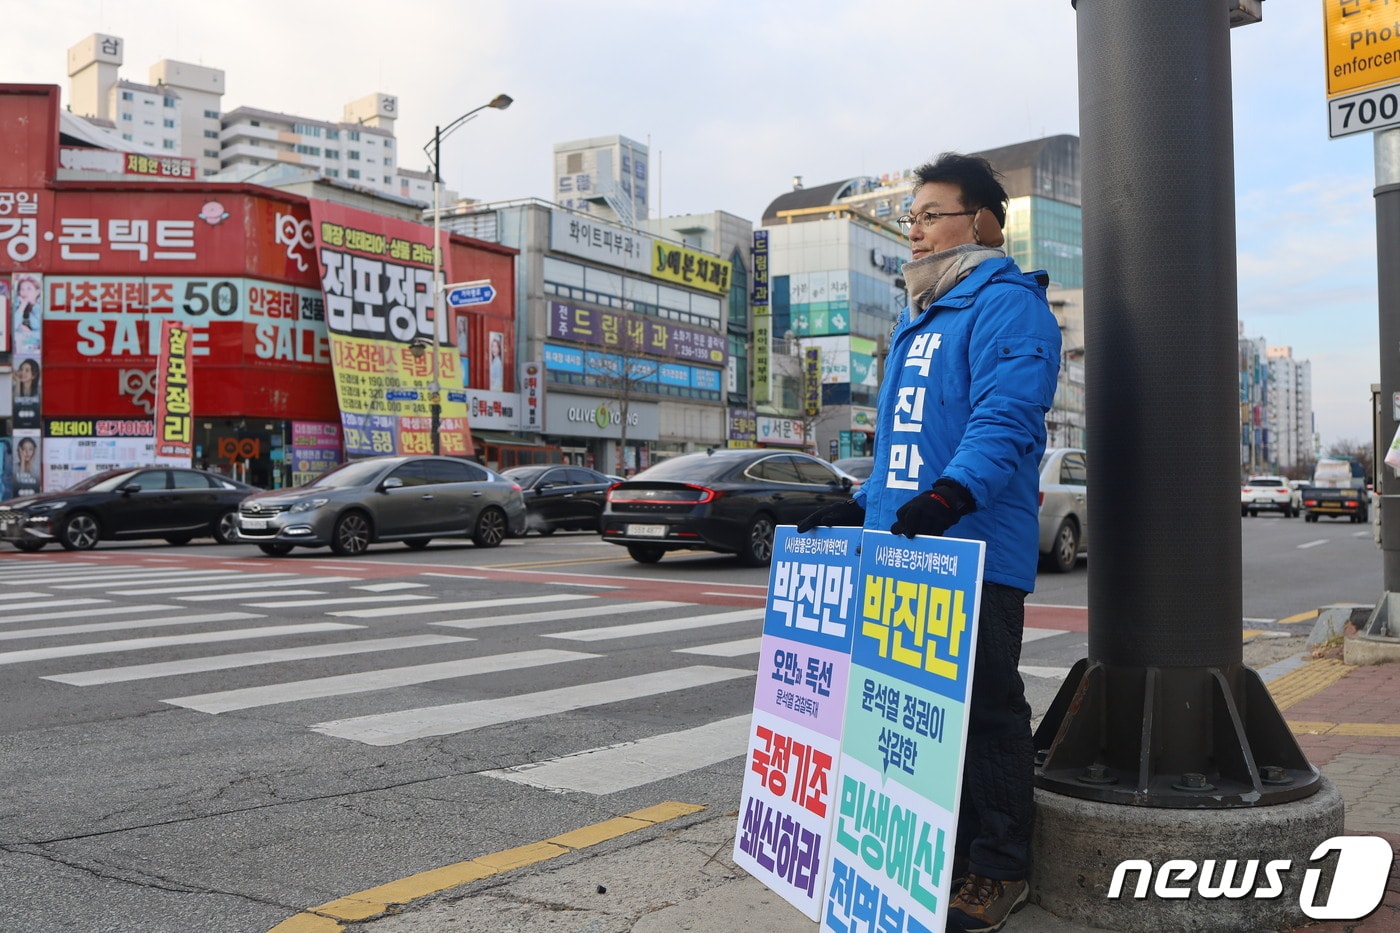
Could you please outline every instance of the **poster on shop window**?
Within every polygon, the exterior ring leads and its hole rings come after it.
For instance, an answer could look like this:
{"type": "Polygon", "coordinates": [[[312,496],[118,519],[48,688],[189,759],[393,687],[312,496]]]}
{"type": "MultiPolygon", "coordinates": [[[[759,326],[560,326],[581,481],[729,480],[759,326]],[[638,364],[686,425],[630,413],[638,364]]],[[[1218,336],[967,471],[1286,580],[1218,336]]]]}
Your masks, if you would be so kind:
{"type": "Polygon", "coordinates": [[[859,608],[853,634],[842,739],[832,799],[835,812],[823,914],[823,928],[837,931],[876,929],[943,931],[948,907],[973,668],[985,545],[980,541],[925,537],[911,539],[884,532],[864,531],[861,545],[859,608]]]}
{"type": "Polygon", "coordinates": [[[433,454],[432,414],[438,405],[440,453],[464,457],[473,454],[457,346],[445,331],[434,337],[433,232],[431,227],[313,199],[311,214],[346,455],[352,457],[382,454],[433,454]]]}
{"type": "Polygon", "coordinates": [[[832,821],[836,810],[835,765],[839,752],[852,639],[859,610],[857,576],[860,528],[822,528],[800,536],[791,525],[776,529],[740,811],[733,859],[812,920],[819,918],[823,897],[823,868],[832,844],[832,821]]]}

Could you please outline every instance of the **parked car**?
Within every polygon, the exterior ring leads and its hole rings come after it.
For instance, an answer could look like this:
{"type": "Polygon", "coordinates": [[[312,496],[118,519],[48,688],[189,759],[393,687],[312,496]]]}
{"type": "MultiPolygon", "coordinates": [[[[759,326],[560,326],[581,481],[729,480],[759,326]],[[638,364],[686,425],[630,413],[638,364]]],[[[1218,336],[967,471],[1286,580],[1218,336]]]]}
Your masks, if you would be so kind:
{"type": "Polygon", "coordinates": [[[560,529],[598,531],[608,488],[620,479],[583,467],[555,464],[522,466],[503,471],[502,475],[521,485],[527,514],[527,529],[546,536],[560,529]]]}
{"type": "Polygon", "coordinates": [[[768,449],[721,449],[678,456],[660,463],[611,488],[603,516],[603,540],[626,547],[631,557],[641,563],[655,563],[670,549],[699,549],[734,554],[746,565],[761,566],[771,562],[774,530],[778,524],[794,524],[818,507],[849,497],[852,482],[826,462],[806,454],[768,449]]]}
{"type": "Polygon", "coordinates": [[[445,456],[401,455],[376,457],[346,462],[305,486],[262,492],[245,498],[238,512],[238,539],[255,544],[268,555],[285,555],[295,547],[328,547],[339,556],[362,555],[372,542],[401,541],[413,549],[425,548],[433,538],[467,536],[479,547],[496,547],[508,536],[525,534],[526,512],[520,485],[476,463],[445,456]]]}
{"type": "Polygon", "coordinates": [[[153,467],[112,469],[94,475],[64,490],[16,498],[0,503],[0,537],[22,551],[37,551],[55,540],[66,550],[89,550],[102,540],[162,538],[170,544],[182,545],[196,537],[211,536],[220,543],[228,543],[236,539],[235,520],[239,503],[258,488],[215,473],[192,469],[153,467]]]}
{"type": "Polygon", "coordinates": [[[1043,562],[1056,572],[1067,573],[1073,570],[1080,555],[1088,553],[1089,525],[1087,503],[1087,456],[1084,450],[1076,448],[1054,448],[1046,451],[1041,460],[1039,488],[1039,549],[1043,562]]]}
{"type": "Polygon", "coordinates": [[[857,485],[868,479],[873,467],[874,456],[860,456],[837,459],[833,464],[836,468],[851,476],[857,481],[857,485]]]}
{"type": "Polygon", "coordinates": [[[1260,511],[1280,511],[1285,518],[1291,518],[1301,514],[1302,496],[1300,490],[1294,488],[1287,477],[1272,475],[1258,475],[1249,477],[1241,489],[1241,516],[1256,517],[1260,511]]]}

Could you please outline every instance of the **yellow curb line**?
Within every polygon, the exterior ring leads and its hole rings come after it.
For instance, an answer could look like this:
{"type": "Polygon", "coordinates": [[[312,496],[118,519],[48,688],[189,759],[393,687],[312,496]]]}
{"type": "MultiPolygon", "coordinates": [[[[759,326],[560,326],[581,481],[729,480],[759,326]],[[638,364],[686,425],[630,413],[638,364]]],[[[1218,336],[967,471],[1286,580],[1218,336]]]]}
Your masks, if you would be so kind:
{"type": "Polygon", "coordinates": [[[1319,610],[1316,609],[1279,619],[1276,624],[1293,624],[1310,621],[1314,621],[1320,614],[1319,610]]]}
{"type": "Polygon", "coordinates": [[[1342,723],[1327,722],[1291,721],[1287,723],[1294,735],[1326,735],[1360,737],[1400,738],[1400,724],[1342,723]]]}
{"type": "Polygon", "coordinates": [[[310,908],[278,924],[268,933],[344,933],[344,923],[368,920],[385,914],[391,907],[403,905],[420,898],[514,869],[541,862],[651,826],[704,810],[706,806],[677,802],[666,802],[547,839],[422,872],[331,901],[318,907],[310,908]]]}
{"type": "Polygon", "coordinates": [[[1268,688],[1279,710],[1284,710],[1319,693],[1348,674],[1354,667],[1335,659],[1322,659],[1310,662],[1271,681],[1268,688]]]}

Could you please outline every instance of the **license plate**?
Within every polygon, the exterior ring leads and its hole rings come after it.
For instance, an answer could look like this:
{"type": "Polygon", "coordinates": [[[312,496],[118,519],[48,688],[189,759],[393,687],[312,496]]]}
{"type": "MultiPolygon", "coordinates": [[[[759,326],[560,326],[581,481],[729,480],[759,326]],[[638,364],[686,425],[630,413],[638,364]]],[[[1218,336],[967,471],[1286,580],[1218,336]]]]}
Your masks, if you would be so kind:
{"type": "Polygon", "coordinates": [[[261,518],[240,518],[240,527],[249,530],[265,530],[268,526],[268,520],[261,518]]]}
{"type": "Polygon", "coordinates": [[[627,524],[626,528],[626,532],[629,536],[646,537],[665,537],[667,532],[667,527],[662,525],[627,524]]]}
{"type": "Polygon", "coordinates": [[[9,524],[6,522],[0,522],[0,535],[8,533],[9,528],[9,524]]]}

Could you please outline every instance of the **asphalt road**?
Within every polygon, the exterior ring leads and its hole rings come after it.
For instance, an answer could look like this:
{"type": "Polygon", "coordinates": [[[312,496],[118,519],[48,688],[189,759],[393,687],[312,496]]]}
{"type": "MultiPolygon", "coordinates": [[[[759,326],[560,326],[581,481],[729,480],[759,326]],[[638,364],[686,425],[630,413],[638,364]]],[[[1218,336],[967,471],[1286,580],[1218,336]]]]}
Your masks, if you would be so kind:
{"type": "MultiPolygon", "coordinates": [[[[732,810],[738,799],[743,761],[728,753],[751,708],[765,573],[710,554],[673,555],[646,567],[590,535],[513,540],[492,551],[446,542],[418,552],[387,544],[358,559],[336,559],[321,550],[271,560],[250,547],[121,545],[86,553],[0,554],[0,902],[0,929],[47,931],[263,931],[305,907],[423,870],[544,838],[668,799],[732,810]],[[660,765],[646,772],[626,757],[639,746],[660,765]]],[[[1382,587],[1380,558],[1366,526],[1260,517],[1243,520],[1245,617],[1241,626],[1302,634],[1276,621],[1337,601],[1372,601],[1382,587]]],[[[1069,574],[1042,574],[1030,605],[1023,667],[1032,704],[1040,712],[1084,647],[1087,565],[1069,574]]]]}

